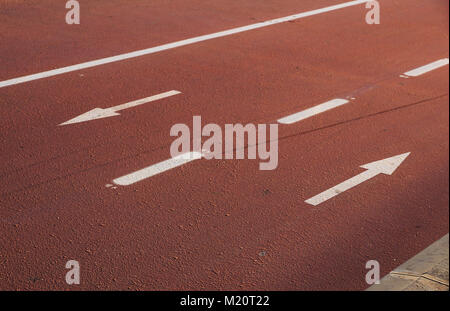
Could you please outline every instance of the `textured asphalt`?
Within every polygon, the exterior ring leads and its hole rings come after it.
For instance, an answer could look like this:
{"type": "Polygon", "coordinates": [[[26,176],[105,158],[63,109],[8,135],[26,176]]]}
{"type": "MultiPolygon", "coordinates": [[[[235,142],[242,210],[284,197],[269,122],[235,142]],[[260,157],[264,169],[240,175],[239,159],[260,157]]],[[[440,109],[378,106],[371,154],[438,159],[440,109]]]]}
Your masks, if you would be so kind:
{"type": "MultiPolygon", "coordinates": [[[[123,61],[12,86],[0,88],[0,289],[38,290],[109,289],[130,290],[364,290],[366,261],[379,260],[383,276],[448,232],[449,180],[449,132],[448,65],[415,78],[402,78],[399,74],[448,56],[449,1],[381,0],[381,25],[365,24],[366,8],[361,5],[123,61]],[[348,104],[295,124],[279,126],[279,166],[273,171],[259,171],[257,160],[199,160],[127,187],[106,187],[113,179],[170,158],[170,128],[177,123],[192,124],[193,115],[202,115],[203,124],[274,123],[280,118],[335,98],[356,98],[348,104]],[[412,153],[392,176],[380,175],[314,208],[303,201],[365,170],[358,166],[407,152],[412,153]],[[171,90],[180,90],[182,94],[120,112],[121,116],[65,126],[57,125],[94,108],[106,108],[171,90]],[[81,284],[76,287],[65,284],[65,263],[73,258],[81,263],[81,284]]],[[[0,81],[132,51],[337,4],[343,1],[308,0],[304,1],[181,1],[94,1],[82,3],[81,25],[65,25],[65,7],[50,0],[0,2],[0,81]]]]}

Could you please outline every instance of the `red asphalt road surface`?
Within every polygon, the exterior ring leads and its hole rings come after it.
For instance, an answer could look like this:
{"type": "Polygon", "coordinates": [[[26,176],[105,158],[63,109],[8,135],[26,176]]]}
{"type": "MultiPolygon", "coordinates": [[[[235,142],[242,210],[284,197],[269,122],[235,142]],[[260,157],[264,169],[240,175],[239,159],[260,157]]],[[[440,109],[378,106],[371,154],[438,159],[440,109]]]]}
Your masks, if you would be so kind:
{"type": "MultiPolygon", "coordinates": [[[[379,261],[383,276],[449,231],[449,106],[448,65],[415,78],[403,79],[399,74],[449,56],[448,41],[449,5],[447,0],[381,0],[381,25],[366,25],[364,4],[118,62],[6,87],[0,89],[0,290],[362,290],[367,288],[365,263],[369,260],[379,261]],[[114,179],[170,158],[170,128],[177,123],[192,125],[192,116],[201,115],[203,124],[276,123],[277,119],[336,98],[356,97],[351,103],[297,123],[279,126],[279,167],[272,171],[259,171],[259,160],[199,160],[129,186],[104,187],[114,179]],[[303,201],[364,171],[360,165],[411,151],[410,155],[392,176],[380,175],[315,207],[303,201]],[[171,90],[180,90],[182,94],[119,112],[120,116],[65,126],[57,125],[94,108],[107,108],[171,90]],[[65,283],[66,262],[73,259],[81,263],[81,285],[71,287],[65,283]]],[[[238,1],[212,0],[137,1],[133,0],[81,1],[81,25],[66,25],[64,1],[40,0],[19,1],[0,0],[0,81],[124,53],[342,3],[337,0],[238,1]]]]}

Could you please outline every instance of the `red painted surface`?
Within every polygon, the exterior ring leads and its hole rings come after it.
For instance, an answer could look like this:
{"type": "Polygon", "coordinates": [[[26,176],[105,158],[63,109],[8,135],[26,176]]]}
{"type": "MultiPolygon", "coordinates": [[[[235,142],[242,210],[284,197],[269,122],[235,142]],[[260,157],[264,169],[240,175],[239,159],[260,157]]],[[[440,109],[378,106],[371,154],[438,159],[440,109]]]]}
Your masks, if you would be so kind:
{"type": "MultiPolygon", "coordinates": [[[[365,262],[375,258],[385,274],[448,232],[449,121],[448,66],[416,78],[402,79],[398,74],[448,56],[448,1],[401,1],[381,1],[381,25],[366,25],[363,5],[125,61],[0,89],[0,289],[267,290],[360,290],[365,288],[365,262]],[[113,179],[169,158],[170,128],[175,123],[192,124],[192,115],[201,115],[204,123],[273,123],[281,117],[338,97],[356,96],[351,103],[294,125],[279,125],[279,169],[263,172],[258,170],[258,160],[197,161],[131,186],[114,189],[106,187],[113,179]],[[303,201],[363,171],[360,165],[406,152],[412,153],[392,176],[381,175],[315,208],[303,201]],[[110,107],[174,89],[184,94],[120,112],[122,116],[62,127],[57,125],[91,109],[110,107]],[[65,285],[65,263],[72,258],[81,263],[81,285],[76,287],[65,285]]],[[[0,5],[0,80],[43,71],[332,5],[339,1],[230,1],[155,1],[151,3],[118,0],[82,4],[81,26],[69,26],[64,23],[65,8],[50,1],[17,1],[0,5]]]]}

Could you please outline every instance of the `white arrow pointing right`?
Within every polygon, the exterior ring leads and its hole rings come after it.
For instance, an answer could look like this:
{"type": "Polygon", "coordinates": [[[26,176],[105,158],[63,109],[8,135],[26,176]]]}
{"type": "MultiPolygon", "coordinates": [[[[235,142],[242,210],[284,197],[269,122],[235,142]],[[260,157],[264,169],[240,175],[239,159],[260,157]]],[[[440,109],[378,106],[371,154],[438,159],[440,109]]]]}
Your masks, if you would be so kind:
{"type": "Polygon", "coordinates": [[[307,203],[316,206],[336,196],[341,193],[346,191],[376,176],[380,174],[392,175],[394,172],[400,165],[410,154],[410,152],[402,154],[360,166],[368,170],[347,180],[305,201],[307,203]]]}

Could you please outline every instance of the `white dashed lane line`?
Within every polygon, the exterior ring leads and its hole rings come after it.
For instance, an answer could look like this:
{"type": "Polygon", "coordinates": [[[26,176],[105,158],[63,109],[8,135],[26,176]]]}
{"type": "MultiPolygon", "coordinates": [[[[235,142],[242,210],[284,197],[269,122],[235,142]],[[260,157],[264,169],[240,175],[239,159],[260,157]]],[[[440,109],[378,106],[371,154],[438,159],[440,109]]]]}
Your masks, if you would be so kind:
{"type": "MultiPolygon", "coordinates": [[[[316,206],[332,198],[337,195],[354,187],[361,183],[382,173],[390,175],[394,172],[398,165],[410,154],[407,153],[394,157],[367,164],[362,167],[368,170],[305,201],[307,203],[316,206]]],[[[113,181],[115,185],[127,186],[188,163],[202,158],[202,153],[196,152],[190,152],[159,163],[140,170],[116,179],[113,181]]],[[[337,98],[316,106],[282,118],[278,119],[278,123],[285,124],[292,124],[349,103],[350,101],[346,99],[337,98]]],[[[404,75],[413,76],[417,76],[446,65],[449,58],[440,60],[405,73],[404,75]]],[[[147,102],[149,98],[110,108],[118,110],[129,108],[147,102]]],[[[149,99],[162,98],[180,93],[177,91],[171,91],[162,94],[156,95],[149,99]]],[[[352,96],[351,100],[356,99],[352,96]]],[[[72,120],[65,123],[71,122],[72,120]]]]}
{"type": "Polygon", "coordinates": [[[424,74],[449,64],[449,60],[448,58],[444,58],[444,59],[439,60],[423,66],[404,73],[403,76],[412,77],[416,77],[424,74]]]}
{"type": "Polygon", "coordinates": [[[326,111],[330,110],[348,103],[349,101],[345,99],[334,99],[329,101],[313,107],[291,115],[282,118],[278,120],[279,123],[284,124],[292,124],[311,117],[326,111]]]}
{"type": "MultiPolygon", "coordinates": [[[[349,103],[349,100],[343,99],[337,98],[318,105],[296,113],[290,115],[277,120],[279,124],[292,124],[306,119],[327,111],[349,103]]],[[[416,77],[424,74],[449,64],[449,58],[445,58],[431,63],[412,70],[399,76],[403,78],[416,77]]],[[[353,96],[350,100],[354,100],[353,96]]]]}
{"type": "Polygon", "coordinates": [[[190,153],[183,154],[145,168],[113,180],[114,184],[122,186],[128,186],[138,182],[154,176],[172,169],[186,164],[193,161],[198,160],[202,158],[202,153],[196,152],[188,152],[190,153]]]}

